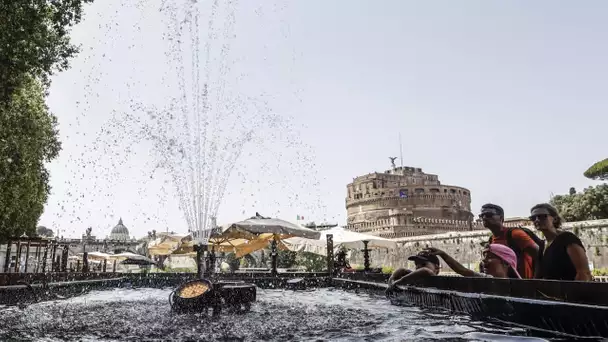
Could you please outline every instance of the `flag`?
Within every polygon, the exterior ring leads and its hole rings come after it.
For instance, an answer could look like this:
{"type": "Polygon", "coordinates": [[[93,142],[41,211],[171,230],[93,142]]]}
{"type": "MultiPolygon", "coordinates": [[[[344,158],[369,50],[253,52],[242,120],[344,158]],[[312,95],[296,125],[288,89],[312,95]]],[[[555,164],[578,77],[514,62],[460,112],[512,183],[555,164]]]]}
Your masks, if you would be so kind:
{"type": "Polygon", "coordinates": [[[300,220],[304,220],[304,217],[299,215],[297,215],[297,220],[299,221],[300,220]]]}

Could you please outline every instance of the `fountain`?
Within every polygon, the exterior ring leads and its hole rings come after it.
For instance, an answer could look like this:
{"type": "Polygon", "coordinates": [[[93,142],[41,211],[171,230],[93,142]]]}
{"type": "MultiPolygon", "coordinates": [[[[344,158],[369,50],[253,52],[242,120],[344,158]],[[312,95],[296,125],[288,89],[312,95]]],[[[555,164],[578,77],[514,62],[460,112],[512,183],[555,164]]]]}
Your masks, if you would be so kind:
{"type": "Polygon", "coordinates": [[[218,31],[223,32],[223,38],[228,41],[234,33],[234,10],[228,2],[228,12],[223,24],[218,16],[222,9],[218,0],[214,0],[209,11],[207,37],[202,52],[200,41],[200,2],[188,1],[181,7],[173,2],[166,2],[161,10],[167,13],[173,23],[175,36],[170,37],[172,57],[178,64],[177,74],[180,97],[173,103],[166,116],[151,116],[156,119],[155,147],[161,158],[161,165],[170,171],[178,196],[179,204],[195,243],[197,270],[197,278],[180,285],[170,296],[171,308],[181,311],[204,311],[211,307],[216,315],[224,304],[247,311],[250,302],[255,300],[255,286],[250,284],[213,282],[204,278],[212,275],[215,258],[214,251],[207,250],[211,233],[216,226],[215,218],[233,168],[245,145],[252,140],[256,126],[264,122],[264,117],[255,115],[246,119],[234,98],[229,98],[225,80],[229,69],[227,57],[231,47],[229,41],[223,44],[218,56],[220,65],[218,75],[213,75],[214,40],[218,31]],[[212,265],[206,271],[205,265],[212,265]]]}

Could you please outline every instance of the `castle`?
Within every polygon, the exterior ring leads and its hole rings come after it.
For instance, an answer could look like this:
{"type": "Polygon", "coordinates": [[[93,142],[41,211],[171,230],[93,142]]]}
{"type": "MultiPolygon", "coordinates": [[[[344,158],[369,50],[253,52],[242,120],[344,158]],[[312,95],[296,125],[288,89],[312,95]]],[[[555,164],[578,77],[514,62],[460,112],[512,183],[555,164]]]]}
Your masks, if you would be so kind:
{"type": "Polygon", "coordinates": [[[432,234],[453,231],[465,231],[483,229],[481,222],[476,222],[470,206],[471,202],[471,195],[468,189],[461,187],[441,184],[437,175],[424,173],[421,168],[407,167],[396,167],[392,158],[393,165],[392,169],[382,172],[376,172],[355,178],[347,187],[346,207],[347,211],[347,224],[346,229],[388,238],[398,238],[432,234]]]}

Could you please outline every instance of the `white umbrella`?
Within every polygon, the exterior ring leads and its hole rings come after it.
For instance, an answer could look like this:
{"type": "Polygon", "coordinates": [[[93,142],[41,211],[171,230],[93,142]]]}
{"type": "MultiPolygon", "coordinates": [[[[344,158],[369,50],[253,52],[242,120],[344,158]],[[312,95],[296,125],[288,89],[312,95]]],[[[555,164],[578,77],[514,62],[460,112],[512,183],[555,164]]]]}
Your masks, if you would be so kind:
{"type": "Polygon", "coordinates": [[[311,239],[319,239],[320,235],[320,232],[283,220],[274,218],[266,218],[256,213],[256,216],[248,219],[227,225],[222,226],[220,232],[216,236],[239,238],[250,240],[256,239],[259,234],[270,234],[294,237],[301,237],[311,239]]]}
{"type": "Polygon", "coordinates": [[[109,256],[109,259],[126,259],[145,260],[150,260],[145,256],[128,252],[123,252],[125,253],[121,253],[112,255],[109,256]]]}
{"type": "MultiPolygon", "coordinates": [[[[87,253],[89,260],[94,259],[100,260],[109,259],[113,255],[101,252],[89,252],[87,253]]],[[[79,253],[79,256],[83,256],[84,253],[79,253]]]]}
{"type": "Polygon", "coordinates": [[[320,240],[312,240],[294,237],[283,241],[288,248],[294,251],[305,251],[317,254],[326,255],[327,235],[333,235],[333,241],[335,249],[342,247],[349,249],[363,249],[365,245],[364,241],[367,241],[367,245],[368,249],[375,249],[380,248],[393,249],[397,247],[397,243],[392,240],[376,236],[350,231],[340,227],[336,227],[331,229],[320,232],[320,240]]]}

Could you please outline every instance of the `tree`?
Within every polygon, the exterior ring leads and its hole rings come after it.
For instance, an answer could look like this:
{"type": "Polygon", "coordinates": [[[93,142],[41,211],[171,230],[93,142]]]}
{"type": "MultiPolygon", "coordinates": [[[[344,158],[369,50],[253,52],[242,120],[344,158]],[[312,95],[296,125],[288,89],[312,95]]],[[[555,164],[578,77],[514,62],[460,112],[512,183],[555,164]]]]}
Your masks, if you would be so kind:
{"type": "Polygon", "coordinates": [[[320,255],[308,252],[299,252],[296,259],[296,265],[305,267],[308,272],[318,272],[322,271],[327,268],[327,260],[325,256],[320,255]]]}
{"type": "Polygon", "coordinates": [[[608,158],[605,159],[594,164],[590,167],[584,172],[584,176],[590,179],[597,180],[608,180],[608,158]]]}
{"type": "Polygon", "coordinates": [[[54,232],[50,229],[47,228],[43,226],[38,226],[36,230],[37,235],[41,237],[52,237],[54,236],[54,232]]]}
{"type": "Polygon", "coordinates": [[[25,75],[41,81],[44,86],[48,86],[50,77],[54,71],[59,71],[67,69],[69,59],[78,52],[78,48],[70,43],[69,33],[71,27],[81,21],[83,4],[92,2],[94,0],[30,0],[26,1],[6,0],[0,0],[0,56],[0,103],[7,102],[15,91],[22,89],[25,83],[29,82],[25,75]]]}
{"type": "Polygon", "coordinates": [[[236,258],[236,257],[235,253],[229,253],[226,255],[225,262],[229,265],[230,271],[231,273],[239,269],[240,263],[240,258],[236,258]]]}
{"type": "Polygon", "coordinates": [[[608,184],[601,184],[597,186],[584,189],[582,193],[578,193],[566,195],[557,195],[550,201],[555,206],[566,221],[578,221],[608,218],[608,184]]]}
{"type": "Polygon", "coordinates": [[[277,260],[277,267],[280,268],[289,268],[293,266],[295,264],[296,260],[297,253],[292,251],[286,250],[280,250],[278,251],[277,260]]]}
{"type": "Polygon", "coordinates": [[[36,231],[36,225],[50,192],[49,177],[45,164],[55,158],[59,153],[61,146],[58,140],[57,121],[54,115],[50,113],[44,101],[45,97],[42,84],[31,77],[26,77],[21,87],[12,94],[9,102],[0,105],[0,157],[0,191],[0,242],[11,236],[19,236],[24,233],[32,237],[36,231]]]}
{"type": "Polygon", "coordinates": [[[56,118],[49,112],[44,100],[52,73],[68,68],[68,60],[77,53],[78,48],[70,43],[69,30],[82,19],[82,6],[94,0],[30,0],[26,1],[0,0],[0,182],[0,242],[11,236],[18,236],[25,233],[31,236],[36,232],[36,224],[42,212],[50,191],[48,170],[43,165],[56,157],[60,149],[60,144],[57,138],[56,118]]]}

